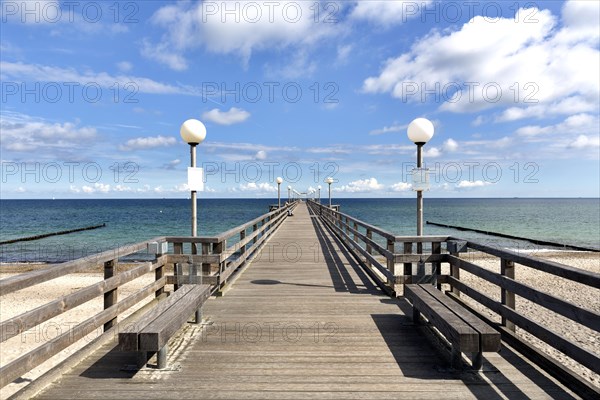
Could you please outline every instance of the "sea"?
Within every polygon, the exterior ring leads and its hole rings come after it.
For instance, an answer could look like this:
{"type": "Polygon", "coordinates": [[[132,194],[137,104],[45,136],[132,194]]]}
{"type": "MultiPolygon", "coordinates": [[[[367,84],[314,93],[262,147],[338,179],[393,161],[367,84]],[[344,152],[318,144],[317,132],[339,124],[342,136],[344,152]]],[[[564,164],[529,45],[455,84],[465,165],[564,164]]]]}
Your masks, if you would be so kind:
{"type": "MultiPolygon", "coordinates": [[[[11,200],[2,199],[0,203],[0,241],[104,224],[106,227],[31,241],[0,245],[0,263],[33,262],[59,263],[160,236],[187,236],[190,232],[190,199],[123,199],[11,200]]],[[[476,199],[424,198],[424,220],[449,225],[461,226],[511,235],[600,249],[600,198],[520,198],[476,199]]],[[[333,199],[342,212],[397,235],[416,235],[416,199],[347,199],[333,199]]],[[[269,205],[277,203],[277,199],[199,199],[198,204],[198,236],[216,235],[268,212],[269,205]]],[[[537,251],[558,250],[562,248],[447,228],[424,224],[424,235],[447,235],[485,243],[519,251],[537,251]]]]}

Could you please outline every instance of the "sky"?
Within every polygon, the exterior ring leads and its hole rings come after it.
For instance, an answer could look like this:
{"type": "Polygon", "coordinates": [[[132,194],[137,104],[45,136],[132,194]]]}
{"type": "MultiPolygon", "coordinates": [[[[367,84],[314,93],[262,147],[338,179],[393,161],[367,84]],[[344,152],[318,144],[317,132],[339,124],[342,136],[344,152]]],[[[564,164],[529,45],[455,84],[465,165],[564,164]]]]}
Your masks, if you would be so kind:
{"type": "Polygon", "coordinates": [[[0,43],[1,113],[0,120],[1,198],[188,198],[187,168],[190,164],[189,146],[180,138],[180,126],[186,119],[198,119],[206,125],[207,137],[197,148],[198,166],[204,168],[205,187],[198,198],[277,197],[277,176],[283,177],[282,197],[287,197],[287,187],[307,194],[322,186],[321,197],[327,197],[326,177],[333,176],[332,197],[414,197],[411,171],[415,167],[416,147],[407,137],[407,125],[417,117],[433,121],[436,133],[423,149],[430,182],[426,197],[600,197],[600,2],[587,0],[526,2],[338,1],[8,1],[2,0],[0,43]]]}

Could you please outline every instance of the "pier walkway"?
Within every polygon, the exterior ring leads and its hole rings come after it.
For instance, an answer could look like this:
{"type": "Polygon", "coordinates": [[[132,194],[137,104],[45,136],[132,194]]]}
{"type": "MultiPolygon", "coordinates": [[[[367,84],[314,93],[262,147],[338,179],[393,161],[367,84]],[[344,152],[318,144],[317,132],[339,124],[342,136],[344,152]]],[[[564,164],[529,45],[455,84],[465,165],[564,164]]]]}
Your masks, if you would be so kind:
{"type": "Polygon", "coordinates": [[[527,361],[505,344],[499,353],[486,354],[481,372],[451,370],[427,336],[426,328],[414,326],[410,316],[410,306],[403,298],[392,299],[374,283],[336,237],[301,203],[272,236],[259,255],[238,278],[224,296],[210,299],[204,309],[204,323],[200,325],[187,324],[171,341],[167,370],[159,370],[149,367],[138,370],[128,366],[135,363],[135,355],[119,351],[114,340],[86,359],[40,394],[39,399],[382,399],[461,399],[578,398],[573,393],[527,361]]]}

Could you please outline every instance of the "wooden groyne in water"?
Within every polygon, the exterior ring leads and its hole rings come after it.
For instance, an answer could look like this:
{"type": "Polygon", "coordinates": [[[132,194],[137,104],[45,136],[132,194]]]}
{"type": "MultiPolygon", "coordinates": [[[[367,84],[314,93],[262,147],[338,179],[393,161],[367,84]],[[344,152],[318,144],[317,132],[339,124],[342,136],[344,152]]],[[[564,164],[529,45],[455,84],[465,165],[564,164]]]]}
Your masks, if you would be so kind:
{"type": "Polygon", "coordinates": [[[54,236],[63,235],[74,233],[82,231],[98,229],[107,226],[104,222],[103,224],[74,229],[62,231],[48,233],[44,234],[31,236],[22,238],[12,239],[4,241],[0,241],[0,245],[15,243],[26,241],[32,241],[54,236]]]}
{"type": "Polygon", "coordinates": [[[552,246],[570,250],[585,251],[600,252],[600,249],[566,244],[543,240],[522,237],[513,235],[478,229],[465,227],[426,221],[426,224],[454,229],[462,231],[468,231],[490,235],[505,238],[517,240],[527,241],[534,244],[552,246]]]}

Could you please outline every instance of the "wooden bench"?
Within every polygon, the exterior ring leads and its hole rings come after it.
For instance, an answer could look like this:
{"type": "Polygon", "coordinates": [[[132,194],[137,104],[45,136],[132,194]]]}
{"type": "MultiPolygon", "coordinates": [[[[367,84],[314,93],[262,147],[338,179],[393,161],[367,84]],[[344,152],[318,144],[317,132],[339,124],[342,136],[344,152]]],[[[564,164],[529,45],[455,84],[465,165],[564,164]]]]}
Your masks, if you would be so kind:
{"type": "Polygon", "coordinates": [[[482,352],[499,352],[501,344],[501,338],[499,332],[444,294],[431,284],[407,284],[405,288],[405,296],[413,305],[413,320],[417,325],[420,321],[420,314],[424,315],[430,323],[440,331],[452,346],[452,368],[462,369],[462,358],[461,353],[471,354],[471,361],[473,369],[478,370],[482,367],[482,352]]]}
{"type": "Polygon", "coordinates": [[[185,284],[143,315],[138,321],[125,327],[119,334],[119,343],[121,351],[138,351],[138,367],[143,367],[154,353],[158,353],[157,360],[158,368],[162,369],[166,367],[167,354],[168,350],[167,344],[169,340],[187,321],[190,316],[195,313],[195,323],[201,323],[201,307],[210,295],[210,285],[202,284],[185,284]]]}

